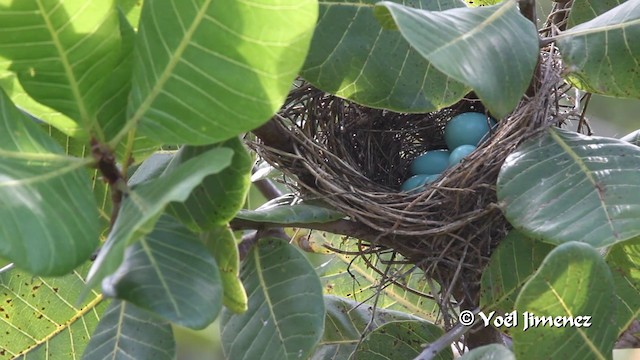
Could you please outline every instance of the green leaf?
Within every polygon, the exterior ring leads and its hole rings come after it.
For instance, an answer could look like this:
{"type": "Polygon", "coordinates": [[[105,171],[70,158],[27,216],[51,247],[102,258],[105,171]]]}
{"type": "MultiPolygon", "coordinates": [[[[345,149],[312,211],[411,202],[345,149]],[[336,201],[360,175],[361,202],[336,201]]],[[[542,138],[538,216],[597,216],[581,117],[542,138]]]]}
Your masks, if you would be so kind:
{"type": "Polygon", "coordinates": [[[384,324],[394,321],[417,320],[421,319],[409,313],[379,308],[372,314],[370,306],[361,304],[352,300],[330,295],[325,295],[324,298],[326,310],[326,314],[324,334],[311,359],[314,360],[345,360],[349,359],[359,342],[365,329],[373,330],[384,324]],[[375,318],[371,319],[374,314],[375,318]]]}
{"type": "Polygon", "coordinates": [[[325,309],[322,294],[322,288],[318,278],[308,261],[296,248],[281,239],[267,238],[260,240],[244,262],[241,272],[241,277],[249,295],[249,310],[241,315],[234,315],[223,309],[221,324],[223,350],[227,359],[306,359],[321,337],[324,325],[325,309]]]}
{"type": "Polygon", "coordinates": [[[138,185],[128,192],[122,203],[118,217],[106,242],[93,265],[89,274],[88,287],[94,287],[105,277],[115,272],[122,262],[124,256],[125,248],[146,234],[152,231],[156,222],[168,204],[173,201],[184,201],[193,189],[208,175],[220,172],[230,164],[233,153],[230,149],[224,148],[213,149],[194,158],[178,167],[172,172],[161,177],[138,185]]]}
{"type": "MultiPolygon", "coordinates": [[[[435,300],[428,298],[431,292],[430,283],[425,277],[424,272],[410,264],[398,264],[391,266],[387,274],[396,282],[380,288],[379,279],[389,265],[382,262],[391,260],[391,254],[384,254],[380,260],[374,255],[355,258],[351,253],[362,251],[355,242],[344,243],[337,234],[323,239],[316,233],[312,233],[309,237],[309,247],[318,253],[329,252],[321,245],[326,242],[333,248],[338,249],[346,253],[330,253],[323,258],[322,265],[316,268],[322,282],[325,294],[335,295],[353,300],[359,303],[374,304],[380,309],[392,309],[412,314],[417,317],[433,322],[437,321],[442,314],[435,300]]],[[[403,260],[399,256],[392,260],[403,260]]]]}
{"type": "Polygon", "coordinates": [[[550,326],[548,321],[545,325],[531,326],[526,329],[519,327],[513,329],[513,346],[517,359],[539,359],[543,358],[566,359],[606,359],[610,357],[617,334],[616,328],[612,324],[616,309],[613,280],[608,267],[596,249],[586,244],[571,242],[559,246],[550,252],[535,275],[522,289],[516,303],[517,314],[528,318],[527,312],[534,316],[545,317],[552,320],[573,317],[574,321],[581,317],[580,326],[550,326]]]}
{"type": "Polygon", "coordinates": [[[288,205],[268,207],[263,207],[256,210],[241,210],[237,213],[236,218],[256,222],[276,223],[283,224],[312,223],[322,223],[329,222],[341,219],[345,217],[345,215],[335,210],[315,205],[305,204],[299,204],[295,205],[288,205]]]}
{"type": "Polygon", "coordinates": [[[160,177],[174,156],[175,152],[157,151],[143,162],[140,165],[129,179],[127,184],[131,187],[133,187],[144,182],[160,177]]]}
{"type": "Polygon", "coordinates": [[[200,237],[208,250],[214,257],[218,265],[220,271],[221,281],[224,289],[223,294],[223,304],[231,311],[237,313],[244,313],[248,308],[248,302],[247,295],[239,275],[240,266],[239,253],[234,234],[228,226],[222,226],[201,234],[200,237]]]}
{"type": "Polygon", "coordinates": [[[492,345],[487,345],[476,348],[466,353],[458,359],[461,360],[492,360],[496,359],[505,360],[514,360],[516,359],[513,353],[507,348],[503,345],[497,344],[490,344],[492,345]]]}
{"type": "Polygon", "coordinates": [[[82,357],[83,360],[132,359],[144,359],[171,360],[175,359],[175,342],[171,326],[169,323],[158,320],[149,313],[123,301],[115,300],[109,306],[95,331],[87,348],[82,357]]]}
{"type": "Polygon", "coordinates": [[[63,113],[78,122],[87,133],[92,132],[100,139],[104,138],[95,116],[97,109],[104,102],[101,86],[113,68],[120,41],[117,13],[111,1],[83,1],[79,0],[65,1],[21,1],[1,0],[0,5],[0,63],[4,60],[11,62],[11,70],[17,73],[22,85],[29,95],[39,102],[63,113]]]}
{"type": "Polygon", "coordinates": [[[481,280],[480,307],[484,310],[490,309],[505,313],[512,311],[515,307],[515,301],[521,288],[534,274],[546,256],[554,247],[551,245],[532,240],[516,230],[512,230],[500,243],[491,256],[489,263],[483,272],[481,280]]]}
{"type": "MultiPolygon", "coordinates": [[[[374,16],[374,7],[377,0],[334,0],[320,3],[320,16],[306,61],[301,73],[305,79],[320,89],[371,107],[390,109],[403,112],[422,112],[433,111],[456,102],[470,90],[466,86],[448,77],[433,66],[405,41],[400,33],[384,29],[374,16]]],[[[421,0],[412,2],[415,7],[431,10],[442,10],[465,6],[460,0],[421,0]]]]}
{"type": "Polygon", "coordinates": [[[571,6],[568,21],[568,26],[571,27],[588,21],[610,10],[627,0],[574,0],[571,6]]]}
{"type": "Polygon", "coordinates": [[[573,84],[583,90],[593,93],[626,98],[640,98],[640,42],[631,40],[640,38],[640,1],[628,1],[597,17],[592,20],[574,27],[555,37],[557,45],[561,52],[564,65],[567,70],[567,79],[573,84]]]}
{"type": "Polygon", "coordinates": [[[84,287],[84,276],[89,266],[82,266],[66,276],[53,278],[34,277],[30,274],[16,269],[0,274],[0,335],[0,359],[42,359],[61,360],[77,358],[84,350],[88,343],[88,339],[98,323],[99,318],[106,307],[100,294],[93,292],[86,300],[79,304],[77,300],[80,292],[84,287]]]}
{"type": "Polygon", "coordinates": [[[64,275],[87,260],[98,244],[99,224],[97,208],[85,168],[90,161],[67,156],[62,148],[42,131],[36,123],[22,114],[0,89],[0,256],[7,258],[21,268],[38,275],[64,275]]]}
{"type": "MultiPolygon", "coordinates": [[[[412,359],[417,357],[421,352],[425,345],[434,341],[444,334],[444,330],[433,324],[423,321],[417,321],[397,321],[388,323],[381,326],[370,333],[365,337],[354,353],[354,359],[365,360],[412,359]]],[[[436,359],[453,359],[453,355],[450,348],[434,357],[436,359]]]]}
{"type": "Polygon", "coordinates": [[[281,106],[305,57],[317,16],[317,2],[313,0],[265,0],[260,2],[220,1],[205,0],[195,3],[174,0],[170,1],[148,1],[144,3],[137,39],[132,90],[128,110],[130,128],[139,123],[140,133],[162,143],[201,145],[222,141],[257,127],[268,120],[281,106]]]}
{"type": "Polygon", "coordinates": [[[170,204],[167,211],[185,224],[192,230],[198,232],[208,230],[228,223],[244,205],[250,186],[250,174],[253,163],[252,159],[245,149],[240,139],[236,137],[224,142],[210,146],[196,147],[186,146],[179,150],[165,172],[171,172],[173,168],[195,156],[212,148],[225,147],[232,149],[234,153],[231,165],[219,173],[206,177],[200,185],[196,187],[185,202],[170,204]]]}
{"type": "Polygon", "coordinates": [[[637,130],[633,132],[628,134],[621,138],[621,140],[626,141],[634,145],[639,146],[640,146],[640,130],[637,130]]]}
{"type": "Polygon", "coordinates": [[[171,322],[194,329],[202,329],[215,320],[222,306],[222,288],[220,276],[216,262],[196,236],[176,220],[165,214],[158,221],[153,231],[127,248],[123,263],[113,275],[106,277],[102,283],[102,291],[107,296],[124,300],[142,309],[148,310],[171,322]]]}
{"type": "Polygon", "coordinates": [[[502,0],[462,0],[468,5],[466,6],[472,7],[487,6],[499,4],[502,0]]]}
{"type": "Polygon", "coordinates": [[[619,334],[628,328],[632,322],[640,317],[640,238],[639,238],[620,244],[615,245],[607,254],[606,261],[610,268],[612,273],[617,301],[616,323],[619,334]]]}
{"type": "Polygon", "coordinates": [[[130,24],[133,28],[137,29],[140,18],[141,10],[142,10],[143,0],[116,0],[117,5],[126,16],[126,18],[130,24]]]}
{"type": "Polygon", "coordinates": [[[41,121],[51,125],[66,135],[81,139],[87,143],[88,135],[84,129],[73,120],[61,113],[36,101],[26,93],[15,74],[10,71],[0,75],[0,85],[18,108],[41,121]]]}
{"type": "Polygon", "coordinates": [[[389,22],[391,17],[407,41],[426,59],[439,70],[457,81],[470,86],[496,118],[502,118],[515,108],[530,83],[538,59],[539,45],[537,31],[534,25],[520,14],[514,1],[506,1],[499,5],[477,8],[462,8],[443,11],[429,11],[411,8],[383,0],[375,7],[376,15],[384,22],[389,22]]]}
{"type": "Polygon", "coordinates": [[[591,137],[560,129],[551,128],[539,136],[523,143],[506,160],[499,174],[497,193],[507,219],[517,228],[521,229],[527,236],[554,244],[575,241],[587,243],[595,247],[607,246],[640,235],[640,191],[635,190],[640,186],[640,148],[615,138],[591,137]]]}

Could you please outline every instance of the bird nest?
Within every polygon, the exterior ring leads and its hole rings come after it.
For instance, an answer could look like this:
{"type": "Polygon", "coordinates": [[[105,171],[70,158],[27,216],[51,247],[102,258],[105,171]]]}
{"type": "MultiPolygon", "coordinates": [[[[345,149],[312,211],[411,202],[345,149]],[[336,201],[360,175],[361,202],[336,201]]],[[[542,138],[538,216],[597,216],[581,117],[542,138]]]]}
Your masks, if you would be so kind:
{"type": "Polygon", "coordinates": [[[493,250],[509,231],[509,225],[503,216],[496,195],[496,180],[506,157],[522,142],[549,126],[563,123],[568,106],[562,104],[569,88],[560,77],[561,65],[552,45],[542,53],[533,88],[533,95],[525,96],[513,112],[499,121],[490,138],[459,164],[443,173],[441,177],[422,191],[409,193],[399,191],[401,183],[410,176],[409,165],[414,158],[428,150],[445,148],[444,127],[454,115],[470,111],[486,113],[486,109],[472,94],[455,105],[436,112],[420,114],[407,114],[365,107],[321,91],[303,82],[291,91],[285,104],[269,124],[272,136],[262,136],[250,145],[261,157],[295,181],[294,186],[301,198],[319,200],[343,213],[355,227],[361,228],[359,239],[370,247],[365,253],[391,249],[401,254],[404,260],[414,264],[440,284],[441,294],[452,295],[458,302],[465,301],[477,305],[480,276],[493,250]]]}

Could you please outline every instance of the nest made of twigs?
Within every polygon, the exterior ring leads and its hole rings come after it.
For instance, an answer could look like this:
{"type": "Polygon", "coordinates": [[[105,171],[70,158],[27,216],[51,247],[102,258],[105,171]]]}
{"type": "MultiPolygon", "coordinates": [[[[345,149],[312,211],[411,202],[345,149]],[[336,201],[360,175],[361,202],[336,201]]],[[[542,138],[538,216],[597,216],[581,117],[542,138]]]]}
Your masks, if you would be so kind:
{"type": "Polygon", "coordinates": [[[496,196],[496,182],[500,168],[508,155],[524,140],[551,125],[561,123],[563,108],[561,101],[568,90],[560,78],[561,65],[552,45],[542,52],[538,77],[534,81],[533,95],[525,96],[511,114],[500,120],[492,136],[459,164],[443,173],[439,179],[422,191],[415,193],[399,192],[400,183],[409,177],[409,163],[417,156],[427,150],[445,148],[443,134],[446,123],[455,115],[466,111],[487,112],[477,99],[467,98],[452,106],[436,112],[421,114],[404,114],[365,107],[323,92],[304,82],[291,92],[286,102],[272,122],[287,144],[287,151],[259,140],[251,145],[259,155],[290,178],[297,179],[296,190],[303,199],[320,199],[330,206],[342,212],[353,222],[369,230],[373,236],[366,240],[374,245],[394,249],[440,283],[446,294],[476,302],[479,279],[492,251],[509,230],[509,225],[502,215],[496,196]]]}

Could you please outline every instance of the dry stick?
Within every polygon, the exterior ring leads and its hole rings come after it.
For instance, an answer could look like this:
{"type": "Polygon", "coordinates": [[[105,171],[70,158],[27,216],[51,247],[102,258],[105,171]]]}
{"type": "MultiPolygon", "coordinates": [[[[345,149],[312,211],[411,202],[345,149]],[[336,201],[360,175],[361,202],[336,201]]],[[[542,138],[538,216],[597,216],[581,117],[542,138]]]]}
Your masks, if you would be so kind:
{"type": "MultiPolygon", "coordinates": [[[[435,341],[429,344],[414,360],[430,360],[436,357],[438,353],[447,348],[451,346],[453,343],[459,339],[473,327],[471,326],[465,326],[458,323],[451,329],[446,333],[435,341]]],[[[477,314],[477,310],[474,312],[477,314]]]]}

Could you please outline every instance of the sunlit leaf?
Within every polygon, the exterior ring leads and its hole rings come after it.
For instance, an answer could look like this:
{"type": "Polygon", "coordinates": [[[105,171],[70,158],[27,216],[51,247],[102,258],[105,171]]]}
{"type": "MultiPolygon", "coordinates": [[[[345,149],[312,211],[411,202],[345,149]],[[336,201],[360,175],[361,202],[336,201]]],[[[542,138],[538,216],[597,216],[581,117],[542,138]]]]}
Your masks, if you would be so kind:
{"type": "Polygon", "coordinates": [[[257,127],[268,120],[282,104],[306,54],[317,16],[317,2],[313,0],[264,0],[260,2],[203,0],[196,3],[173,0],[169,1],[148,1],[144,3],[137,38],[132,90],[128,110],[130,128],[139,124],[140,133],[162,143],[181,143],[201,145],[222,141],[257,127]]]}
{"type": "Polygon", "coordinates": [[[215,257],[220,273],[221,281],[224,289],[223,294],[223,303],[226,308],[236,313],[242,313],[246,311],[248,306],[247,294],[239,277],[240,264],[238,247],[233,232],[226,226],[222,226],[201,234],[200,237],[208,250],[215,257]]]}
{"type": "Polygon", "coordinates": [[[247,312],[237,315],[224,310],[221,317],[222,343],[226,358],[231,359],[263,360],[280,359],[306,359],[322,336],[325,312],[321,285],[313,269],[305,257],[295,248],[282,239],[266,238],[261,240],[244,261],[241,272],[241,276],[249,297],[249,304],[247,312]]]}
{"type": "Polygon", "coordinates": [[[126,16],[126,18],[133,28],[137,28],[139,23],[141,10],[142,10],[143,0],[117,0],[116,2],[119,7],[126,16]]]}
{"type": "Polygon", "coordinates": [[[416,320],[421,319],[408,313],[380,308],[373,311],[370,305],[366,305],[347,299],[330,295],[324,295],[326,311],[326,316],[324,334],[311,359],[316,360],[348,360],[360,341],[365,329],[373,330],[386,323],[393,321],[416,320]]]}
{"type": "Polygon", "coordinates": [[[91,0],[51,1],[23,1],[1,0],[0,5],[0,62],[6,61],[11,63],[10,69],[17,73],[22,85],[29,95],[39,102],[63,113],[79,123],[85,131],[94,133],[100,140],[104,138],[95,116],[97,109],[104,101],[101,86],[113,68],[120,41],[117,12],[111,1],[91,0]]]}
{"type": "Polygon", "coordinates": [[[616,324],[618,329],[618,334],[627,329],[633,321],[640,318],[640,238],[623,243],[615,245],[609,252],[606,257],[606,261],[612,272],[617,300],[616,324]]]}
{"type": "Polygon", "coordinates": [[[429,11],[411,8],[391,2],[383,1],[376,6],[376,15],[385,26],[392,27],[396,26],[407,41],[426,59],[440,71],[458,81],[471,87],[496,118],[502,118],[515,108],[530,83],[538,59],[539,45],[537,30],[531,22],[520,14],[515,1],[505,1],[501,4],[478,8],[462,8],[443,11],[429,11]]]}
{"type": "Polygon", "coordinates": [[[172,329],[170,324],[157,319],[149,313],[123,301],[116,300],[111,303],[97,327],[86,350],[82,356],[82,360],[143,359],[170,360],[175,359],[175,344],[172,329]]]}
{"type": "Polygon", "coordinates": [[[36,123],[22,114],[0,89],[0,255],[13,261],[18,266],[34,274],[45,275],[61,275],[67,273],[88,259],[98,245],[99,227],[98,211],[86,170],[87,161],[65,155],[64,149],[42,131],[36,123]]]}
{"type": "Polygon", "coordinates": [[[567,70],[567,77],[569,81],[581,89],[593,93],[626,98],[640,98],[640,42],[632,40],[640,38],[640,1],[632,0],[624,3],[587,22],[576,26],[562,33],[556,37],[556,43],[562,54],[563,64],[567,70]]]}
{"type": "Polygon", "coordinates": [[[208,175],[219,172],[230,164],[233,153],[229,148],[217,148],[204,153],[176,168],[170,173],[148,182],[140,184],[130,191],[122,203],[119,215],[107,240],[91,269],[88,282],[90,287],[96,286],[105,277],[115,272],[122,262],[126,247],[144,235],[152,231],[155,224],[165,208],[171,201],[184,201],[195,187],[208,175]]]}
{"type": "MultiPolygon", "coordinates": [[[[385,324],[369,333],[363,340],[354,353],[354,359],[363,360],[413,359],[417,357],[421,352],[425,345],[434,341],[444,334],[444,330],[436,325],[423,321],[396,321],[385,324]]],[[[441,352],[433,358],[442,360],[449,359],[453,359],[453,355],[450,349],[441,352]]]]}
{"type": "Polygon", "coordinates": [[[590,137],[552,127],[536,138],[526,141],[506,159],[498,178],[498,198],[502,203],[506,218],[529,237],[556,244],[572,241],[584,242],[596,247],[606,246],[640,235],[640,190],[640,171],[640,148],[618,139],[599,137],[590,137]]]}
{"type": "Polygon", "coordinates": [[[64,277],[44,278],[36,277],[16,269],[0,274],[0,359],[42,359],[61,360],[78,358],[88,344],[91,334],[98,323],[99,318],[106,307],[101,295],[94,292],[81,303],[77,302],[79,293],[84,287],[84,276],[89,266],[83,266],[64,277]]]}
{"type": "Polygon", "coordinates": [[[175,219],[166,214],[157,221],[154,230],[126,249],[124,261],[114,274],[105,278],[102,284],[102,291],[107,296],[122,299],[143,309],[148,310],[171,322],[194,329],[202,329],[215,320],[222,306],[222,286],[219,272],[215,261],[197,237],[175,219]]]}
{"type": "MultiPolygon", "coordinates": [[[[405,41],[398,31],[384,30],[374,16],[374,6],[378,0],[334,0],[320,2],[320,14],[309,53],[301,73],[303,77],[315,86],[323,90],[368,106],[406,112],[424,112],[438,109],[456,102],[470,90],[466,86],[448,77],[433,66],[405,41]]],[[[442,10],[465,6],[460,0],[412,1],[410,6],[431,10],[442,10]]]]}
{"type": "Polygon", "coordinates": [[[616,309],[613,280],[609,269],[597,250],[586,244],[571,242],[559,246],[550,252],[532,279],[528,281],[521,291],[516,302],[517,313],[522,317],[522,324],[512,330],[513,346],[517,359],[537,359],[546,358],[569,359],[606,359],[610,357],[617,334],[616,328],[612,324],[616,309]],[[563,324],[564,318],[574,320],[574,326],[566,325],[550,325],[553,321],[563,324]],[[544,318],[545,323],[532,324],[529,316],[537,316],[539,320],[544,318]]]}
{"type": "MultiPolygon", "coordinates": [[[[386,284],[388,286],[379,287],[379,280],[387,266],[383,261],[391,260],[391,254],[382,254],[382,261],[373,255],[369,255],[365,258],[352,255],[337,253],[330,253],[323,260],[322,265],[316,269],[321,279],[326,294],[344,297],[353,301],[371,304],[375,303],[378,308],[402,311],[432,322],[436,321],[441,313],[437,304],[430,296],[430,284],[422,271],[409,264],[400,264],[391,267],[386,276],[395,282],[386,284]],[[371,267],[375,267],[377,271],[371,267]]],[[[339,236],[322,237],[318,234],[313,234],[309,240],[310,246],[320,253],[327,250],[321,247],[323,243],[328,241],[332,248],[351,253],[358,252],[359,248],[353,243],[340,244],[339,236]]],[[[394,260],[400,260],[397,256],[394,260]]]]}
{"type": "Polygon", "coordinates": [[[11,99],[18,108],[26,112],[30,115],[45,123],[49,124],[68,136],[79,138],[88,143],[88,134],[84,129],[73,120],[61,113],[36,101],[26,93],[15,74],[10,72],[0,74],[0,86],[11,99]]]}

